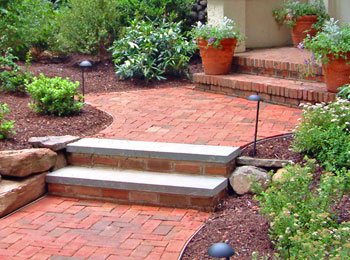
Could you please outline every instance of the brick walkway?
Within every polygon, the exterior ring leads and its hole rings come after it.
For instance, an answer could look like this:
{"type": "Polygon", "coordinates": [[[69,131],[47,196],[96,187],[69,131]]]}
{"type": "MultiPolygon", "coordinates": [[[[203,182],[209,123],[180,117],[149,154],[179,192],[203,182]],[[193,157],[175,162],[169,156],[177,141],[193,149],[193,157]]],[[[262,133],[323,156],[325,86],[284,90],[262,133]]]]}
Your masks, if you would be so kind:
{"type": "MultiPolygon", "coordinates": [[[[98,137],[136,140],[141,141],[151,141],[198,144],[236,146],[241,146],[253,141],[256,112],[256,103],[244,99],[192,90],[192,86],[185,88],[172,88],[110,93],[93,96],[88,95],[85,100],[92,105],[113,115],[114,121],[112,125],[98,134],[98,137]]],[[[262,103],[261,106],[258,138],[263,138],[278,135],[289,132],[294,129],[302,110],[283,106],[262,103]]]]}
{"type": "Polygon", "coordinates": [[[37,202],[6,218],[0,220],[0,259],[38,259],[42,260],[47,259],[55,260],[64,259],[116,259],[121,260],[126,259],[131,260],[142,259],[155,260],[159,259],[168,260],[177,260],[186,242],[202,224],[204,220],[208,218],[209,214],[192,210],[139,206],[121,205],[117,204],[49,196],[37,202]]]}

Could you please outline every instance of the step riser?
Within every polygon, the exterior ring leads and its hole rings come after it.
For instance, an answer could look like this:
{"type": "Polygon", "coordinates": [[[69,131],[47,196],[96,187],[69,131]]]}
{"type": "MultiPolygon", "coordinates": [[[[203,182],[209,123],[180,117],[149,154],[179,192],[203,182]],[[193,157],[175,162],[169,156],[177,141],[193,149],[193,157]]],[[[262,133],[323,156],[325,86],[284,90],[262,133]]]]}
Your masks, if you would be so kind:
{"type": "Polygon", "coordinates": [[[234,57],[233,61],[232,70],[234,72],[248,73],[248,74],[268,76],[272,77],[289,79],[293,79],[300,80],[300,79],[318,82],[324,82],[324,77],[323,72],[321,66],[316,68],[308,65],[307,69],[312,72],[312,76],[307,76],[302,72],[306,69],[303,65],[286,62],[272,61],[239,57],[234,57]]]}
{"type": "Polygon", "coordinates": [[[226,177],[231,173],[235,166],[235,159],[227,163],[194,162],[190,161],[181,161],[166,159],[140,158],[125,157],[116,155],[90,154],[84,153],[68,153],[68,161],[70,165],[76,166],[99,167],[106,167],[122,169],[146,171],[170,173],[183,173],[188,174],[222,176],[226,177]]]}
{"type": "Polygon", "coordinates": [[[318,91],[311,89],[305,89],[299,88],[297,89],[287,88],[283,86],[275,85],[272,80],[269,84],[239,80],[236,80],[232,78],[217,76],[213,76],[201,74],[194,74],[194,80],[196,89],[200,90],[246,98],[253,94],[259,94],[263,99],[266,102],[277,104],[288,105],[295,107],[298,107],[302,103],[312,103],[329,102],[334,100],[337,94],[324,91],[318,91]]]}
{"type": "Polygon", "coordinates": [[[48,189],[49,193],[54,195],[61,196],[95,199],[108,201],[112,202],[132,204],[159,206],[186,208],[190,208],[208,212],[213,211],[218,203],[227,193],[227,189],[223,190],[215,196],[211,197],[198,196],[174,194],[141,191],[121,190],[96,187],[91,187],[74,185],[70,185],[54,183],[48,183],[48,189]]]}

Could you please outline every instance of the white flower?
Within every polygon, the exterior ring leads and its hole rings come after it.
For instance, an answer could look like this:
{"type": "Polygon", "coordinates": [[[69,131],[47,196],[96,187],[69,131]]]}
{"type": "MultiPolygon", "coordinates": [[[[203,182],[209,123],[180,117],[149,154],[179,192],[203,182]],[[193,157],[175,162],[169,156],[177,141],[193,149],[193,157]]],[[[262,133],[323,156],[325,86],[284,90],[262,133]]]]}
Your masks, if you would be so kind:
{"type": "Polygon", "coordinates": [[[131,65],[130,61],[128,60],[125,61],[125,66],[128,67],[131,65]]]}

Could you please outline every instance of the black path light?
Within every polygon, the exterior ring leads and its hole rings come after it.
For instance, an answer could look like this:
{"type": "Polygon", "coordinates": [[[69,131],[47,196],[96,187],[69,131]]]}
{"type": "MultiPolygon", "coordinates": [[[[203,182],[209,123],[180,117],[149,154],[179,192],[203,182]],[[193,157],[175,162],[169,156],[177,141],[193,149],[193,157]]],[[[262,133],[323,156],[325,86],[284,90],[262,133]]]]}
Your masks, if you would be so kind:
{"type": "Polygon", "coordinates": [[[229,258],[235,254],[235,252],[233,248],[229,245],[225,243],[216,243],[211,246],[207,252],[209,256],[219,258],[225,258],[228,260],[229,260],[229,258]]]}
{"type": "Polygon", "coordinates": [[[86,67],[90,67],[92,66],[91,62],[87,61],[83,61],[78,65],[81,67],[82,73],[82,87],[83,103],[84,101],[85,90],[84,77],[84,71],[86,67]]]}
{"type": "Polygon", "coordinates": [[[248,98],[248,100],[253,101],[257,101],[257,105],[256,122],[255,126],[254,143],[253,154],[251,155],[255,156],[256,154],[256,147],[257,135],[258,125],[259,115],[260,101],[264,101],[263,100],[259,95],[255,94],[254,95],[250,95],[248,98]]]}

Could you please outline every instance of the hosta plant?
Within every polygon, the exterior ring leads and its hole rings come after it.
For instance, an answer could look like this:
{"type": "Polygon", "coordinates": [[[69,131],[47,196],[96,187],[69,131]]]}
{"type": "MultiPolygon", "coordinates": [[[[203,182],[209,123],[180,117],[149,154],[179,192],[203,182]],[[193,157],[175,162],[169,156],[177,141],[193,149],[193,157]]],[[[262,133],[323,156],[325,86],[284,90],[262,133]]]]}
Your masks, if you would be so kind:
{"type": "Polygon", "coordinates": [[[37,113],[41,113],[51,115],[64,116],[78,114],[85,103],[81,102],[84,97],[78,93],[79,86],[79,82],[71,82],[68,78],[64,79],[60,78],[61,77],[48,78],[41,74],[39,78],[34,77],[33,82],[27,85],[27,91],[31,96],[33,100],[30,105],[37,113]]]}

